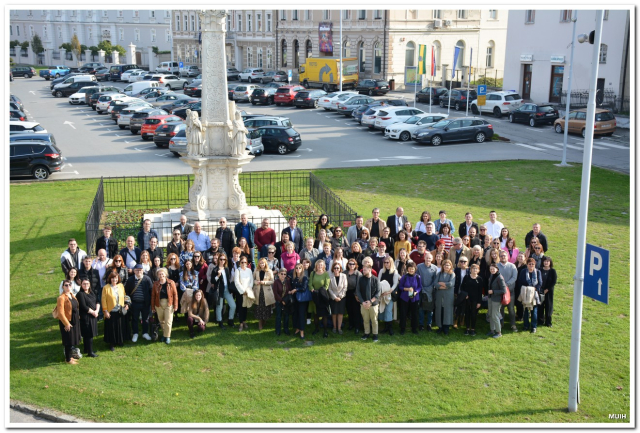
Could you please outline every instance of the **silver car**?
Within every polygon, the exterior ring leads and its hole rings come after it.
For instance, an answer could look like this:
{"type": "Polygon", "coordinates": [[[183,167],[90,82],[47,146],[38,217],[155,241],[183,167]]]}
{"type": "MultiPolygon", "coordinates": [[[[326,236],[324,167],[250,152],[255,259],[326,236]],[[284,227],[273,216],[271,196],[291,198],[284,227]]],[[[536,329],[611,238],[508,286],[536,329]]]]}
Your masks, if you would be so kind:
{"type": "Polygon", "coordinates": [[[131,119],[135,113],[140,111],[149,109],[149,107],[145,105],[133,105],[120,111],[117,120],[117,124],[120,129],[124,129],[128,126],[130,126],[131,119]]]}
{"type": "MultiPolygon", "coordinates": [[[[174,155],[179,157],[186,154],[187,148],[186,125],[185,128],[180,130],[169,142],[169,149],[174,155]]],[[[264,154],[264,147],[262,143],[262,138],[256,129],[249,129],[247,136],[247,144],[246,151],[247,149],[251,155],[258,156],[264,154]]]]}
{"type": "Polygon", "coordinates": [[[368,96],[357,95],[349,98],[343,101],[338,102],[335,111],[348,117],[351,117],[354,110],[363,105],[369,104],[375,101],[374,99],[368,96]]]}
{"type": "MultiPolygon", "coordinates": [[[[180,99],[186,101],[192,100],[193,98],[182,94],[172,93],[168,93],[158,97],[151,101],[150,104],[156,107],[160,107],[173,102],[180,99]]],[[[149,102],[148,99],[144,101],[149,102]]]]}
{"type": "Polygon", "coordinates": [[[261,87],[257,85],[248,84],[246,85],[239,85],[235,87],[233,95],[233,100],[238,101],[245,101],[250,102],[250,95],[252,94],[253,90],[261,87]]]}

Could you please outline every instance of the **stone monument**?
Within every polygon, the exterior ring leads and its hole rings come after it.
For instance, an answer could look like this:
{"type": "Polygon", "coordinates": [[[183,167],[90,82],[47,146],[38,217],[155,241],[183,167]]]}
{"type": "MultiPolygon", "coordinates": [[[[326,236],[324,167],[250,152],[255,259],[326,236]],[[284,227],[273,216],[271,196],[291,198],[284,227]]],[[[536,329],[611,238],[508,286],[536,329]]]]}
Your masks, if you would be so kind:
{"type": "Polygon", "coordinates": [[[236,109],[234,101],[228,101],[225,48],[225,32],[226,10],[203,10],[198,13],[200,18],[202,35],[202,115],[200,119],[196,112],[187,111],[187,155],[180,158],[192,167],[195,177],[189,192],[189,202],[182,211],[190,221],[204,220],[225,217],[232,220],[238,220],[243,213],[257,215],[261,213],[257,207],[249,207],[239,182],[239,175],[242,171],[242,167],[255,158],[246,151],[247,141],[246,134],[247,130],[240,114],[236,109]]]}

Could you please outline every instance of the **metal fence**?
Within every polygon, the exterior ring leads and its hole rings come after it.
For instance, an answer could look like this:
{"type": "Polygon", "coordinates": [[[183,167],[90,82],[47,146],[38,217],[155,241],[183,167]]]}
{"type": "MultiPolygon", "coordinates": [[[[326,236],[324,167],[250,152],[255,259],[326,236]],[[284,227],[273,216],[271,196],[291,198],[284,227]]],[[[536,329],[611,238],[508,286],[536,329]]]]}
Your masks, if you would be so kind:
{"type": "MultiPolygon", "coordinates": [[[[321,213],[327,214],[331,223],[335,226],[349,227],[354,221],[357,213],[312,173],[298,172],[275,172],[250,172],[240,174],[240,183],[246,196],[247,205],[270,209],[278,205],[283,217],[270,217],[270,225],[278,234],[288,226],[288,218],[296,215],[298,225],[306,236],[315,236],[315,225],[321,213]],[[299,206],[311,206],[301,210],[299,206]]],[[[87,252],[95,253],[95,242],[102,234],[101,217],[105,211],[124,210],[149,210],[156,209],[166,211],[172,208],[181,208],[189,201],[188,196],[189,189],[193,181],[192,175],[184,176],[136,177],[102,178],[85,224],[87,252]]],[[[114,237],[123,248],[127,236],[136,236],[141,228],[141,220],[138,213],[128,215],[124,212],[117,222],[111,224],[114,237]]],[[[152,227],[160,235],[159,244],[163,248],[171,239],[172,228],[179,223],[180,213],[168,214],[152,222],[152,227]]],[[[204,231],[212,238],[218,226],[219,219],[200,220],[204,231]]],[[[262,216],[253,216],[248,220],[260,228],[262,216]]],[[[228,226],[232,227],[240,221],[229,219],[228,226]]]]}
{"type": "MultiPolygon", "coordinates": [[[[629,112],[630,108],[630,103],[628,98],[622,99],[619,98],[613,89],[606,89],[602,90],[598,89],[596,95],[596,105],[600,108],[610,108],[614,113],[623,112],[629,112]]],[[[569,95],[570,109],[586,108],[589,100],[589,91],[585,89],[578,89],[570,91],[572,93],[569,95]]],[[[561,94],[560,106],[565,107],[567,102],[567,92],[563,91],[561,94]]]]}

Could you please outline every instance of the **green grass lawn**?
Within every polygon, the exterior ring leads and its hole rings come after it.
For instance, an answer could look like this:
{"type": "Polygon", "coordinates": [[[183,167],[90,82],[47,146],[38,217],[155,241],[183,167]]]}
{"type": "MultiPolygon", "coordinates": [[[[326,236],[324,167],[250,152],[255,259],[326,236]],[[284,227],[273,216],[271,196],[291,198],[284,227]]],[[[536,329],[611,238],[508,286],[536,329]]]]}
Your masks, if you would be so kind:
{"type": "Polygon", "coordinates": [[[184,317],[175,322],[171,346],[143,341],[109,352],[99,336],[95,345],[101,357],[81,360],[77,366],[65,365],[57,322],[51,316],[62,275],[58,260],[70,237],[75,237],[84,250],[84,223],[98,180],[12,185],[10,215],[10,398],[101,422],[299,422],[548,423],[609,423],[608,413],[630,413],[630,176],[593,168],[587,241],[611,250],[610,304],[606,305],[584,298],[580,404],[578,413],[567,413],[570,338],[581,166],[561,169],[541,160],[316,171],[317,175],[352,208],[369,218],[372,207],[379,207],[385,219],[400,204],[414,225],[423,209],[435,215],[443,208],[457,227],[468,210],[480,224],[488,220],[489,210],[495,210],[521,246],[534,221],[540,223],[549,240],[551,256],[558,271],[553,328],[540,327],[537,334],[506,332],[499,341],[480,337],[489,329],[481,312],[477,338],[465,337],[459,329],[446,338],[430,333],[380,338],[380,343],[362,342],[350,333],[325,339],[309,335],[312,345],[304,345],[299,339],[274,336],[272,319],[261,333],[253,320],[249,332],[221,331],[210,324],[204,335],[190,341],[184,317]]]}

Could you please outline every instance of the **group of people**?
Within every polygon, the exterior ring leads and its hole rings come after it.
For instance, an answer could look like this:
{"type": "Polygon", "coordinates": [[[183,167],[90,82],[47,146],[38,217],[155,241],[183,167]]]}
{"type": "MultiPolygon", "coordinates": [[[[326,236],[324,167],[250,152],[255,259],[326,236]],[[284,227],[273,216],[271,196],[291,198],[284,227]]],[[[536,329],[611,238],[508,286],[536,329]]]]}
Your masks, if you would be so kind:
{"type": "Polygon", "coordinates": [[[108,225],[96,243],[95,260],[88,256],[72,238],[60,259],[65,278],[60,286],[57,307],[66,361],[72,364],[78,362],[73,350],[82,337],[85,355],[96,357],[92,341],[98,334],[97,321],[104,319],[104,341],[112,351],[126,341],[137,342],[140,332],[145,340],[157,339],[170,345],[173,320],[184,314],[191,338],[205,330],[211,318],[222,329],[238,326],[238,332],[246,331],[248,310],[253,307],[260,331],[275,314],[275,334],[294,334],[304,339],[307,326],[313,323],[313,334],[343,334],[345,328],[377,343],[380,333],[394,334],[393,322],[397,320],[401,336],[407,332],[407,321],[413,334],[437,327],[437,333],[448,335],[452,329],[465,328],[465,335],[476,336],[478,310],[487,308],[488,336],[501,338],[507,309],[512,332],[518,332],[516,321],[524,321],[524,329],[536,333],[538,325],[552,326],[553,296],[557,276],[551,257],[547,256],[548,241],[537,222],[525,237],[522,251],[492,210],[488,222],[478,225],[470,212],[456,228],[443,209],[434,221],[426,210],[414,227],[404,214],[403,208],[398,207],[395,214],[382,221],[379,208],[373,209],[371,218],[358,217],[346,231],[323,214],[316,223],[313,237],[305,237],[294,216],[288,219],[288,225],[278,236],[265,217],[258,228],[244,215],[231,229],[223,216],[213,237],[203,231],[200,223],[189,224],[185,215],[173,229],[172,238],[163,251],[149,220],[145,220],[137,237],[129,236],[121,250],[108,225]],[[511,301],[505,305],[504,297],[508,289],[511,301]]]}

